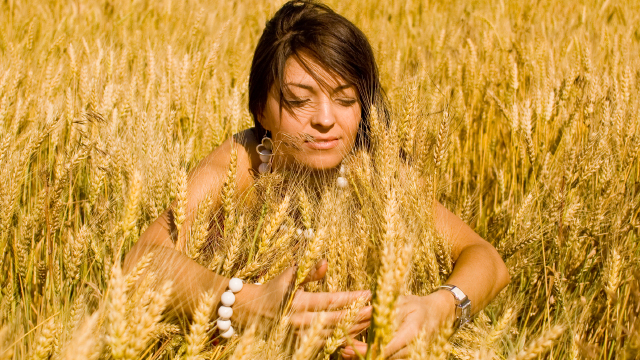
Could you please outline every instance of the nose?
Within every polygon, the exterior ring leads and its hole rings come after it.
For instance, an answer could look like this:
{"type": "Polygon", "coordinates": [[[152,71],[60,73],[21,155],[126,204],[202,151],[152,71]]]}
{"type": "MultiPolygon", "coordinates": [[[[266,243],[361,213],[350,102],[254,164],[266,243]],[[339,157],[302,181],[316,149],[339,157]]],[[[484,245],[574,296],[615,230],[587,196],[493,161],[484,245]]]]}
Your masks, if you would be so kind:
{"type": "Polygon", "coordinates": [[[325,130],[330,129],[336,122],[333,106],[331,99],[323,99],[319,102],[318,107],[311,117],[311,126],[319,130],[325,130]]]}

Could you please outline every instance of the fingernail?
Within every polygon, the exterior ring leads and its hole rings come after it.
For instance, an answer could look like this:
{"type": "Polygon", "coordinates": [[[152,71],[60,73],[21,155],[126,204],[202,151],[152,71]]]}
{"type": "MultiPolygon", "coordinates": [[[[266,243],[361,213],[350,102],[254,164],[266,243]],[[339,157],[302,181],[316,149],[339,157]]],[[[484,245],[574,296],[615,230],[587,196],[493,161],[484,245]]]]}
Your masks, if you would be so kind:
{"type": "Polygon", "coordinates": [[[343,349],[341,353],[342,353],[343,356],[351,356],[355,355],[355,352],[353,350],[345,348],[346,349],[343,349]]]}

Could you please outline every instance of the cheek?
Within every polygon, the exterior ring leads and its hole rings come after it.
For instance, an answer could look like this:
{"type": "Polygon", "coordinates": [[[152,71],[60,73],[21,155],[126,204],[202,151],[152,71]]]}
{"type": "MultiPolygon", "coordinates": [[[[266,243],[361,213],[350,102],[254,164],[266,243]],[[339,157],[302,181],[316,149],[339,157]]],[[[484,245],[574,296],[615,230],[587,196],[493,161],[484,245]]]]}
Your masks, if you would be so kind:
{"type": "Polygon", "coordinates": [[[283,109],[283,111],[278,123],[276,126],[279,132],[286,133],[290,135],[296,135],[301,133],[304,129],[303,119],[299,114],[297,118],[291,114],[287,111],[283,109]]]}
{"type": "Polygon", "coordinates": [[[359,108],[354,109],[350,109],[341,116],[343,121],[342,126],[344,132],[351,140],[355,140],[356,135],[361,121],[361,112],[359,108]]]}
{"type": "Polygon", "coordinates": [[[282,132],[292,134],[299,132],[300,122],[287,111],[283,108],[281,113],[279,103],[274,99],[270,98],[264,113],[263,124],[264,127],[274,133],[278,133],[282,132]]]}

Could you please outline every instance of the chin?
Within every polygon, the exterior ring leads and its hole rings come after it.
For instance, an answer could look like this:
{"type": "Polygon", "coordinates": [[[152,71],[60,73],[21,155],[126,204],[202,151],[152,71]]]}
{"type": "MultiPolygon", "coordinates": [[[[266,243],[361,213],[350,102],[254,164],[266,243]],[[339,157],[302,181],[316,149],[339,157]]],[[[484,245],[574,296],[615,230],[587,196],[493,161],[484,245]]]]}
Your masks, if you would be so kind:
{"type": "Polygon", "coordinates": [[[309,168],[316,170],[325,170],[335,168],[340,164],[344,157],[336,156],[319,156],[307,155],[307,156],[298,157],[297,161],[301,164],[309,168]]]}

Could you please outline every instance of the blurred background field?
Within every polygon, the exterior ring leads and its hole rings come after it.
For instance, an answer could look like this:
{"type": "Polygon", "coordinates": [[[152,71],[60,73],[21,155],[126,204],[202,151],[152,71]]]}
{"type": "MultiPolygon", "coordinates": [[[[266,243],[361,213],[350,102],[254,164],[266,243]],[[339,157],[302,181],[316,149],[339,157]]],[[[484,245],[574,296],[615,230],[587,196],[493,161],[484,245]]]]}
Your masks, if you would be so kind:
{"type": "MultiPolygon", "coordinates": [[[[333,191],[337,215],[358,202],[364,216],[343,225],[346,233],[329,227],[321,253],[330,260],[329,278],[316,290],[343,290],[370,287],[378,274],[370,271],[397,207],[412,206],[412,194],[431,193],[498,249],[510,270],[511,284],[469,325],[452,336],[451,345],[426,353],[416,347],[415,358],[492,359],[518,358],[581,359],[633,359],[640,356],[640,274],[638,233],[640,204],[639,40],[640,3],[629,1],[385,1],[327,1],[365,32],[373,46],[393,115],[391,128],[378,136],[373,160],[356,158],[347,195],[333,191]],[[399,149],[408,155],[410,185],[392,179],[402,160],[394,159],[386,170],[379,160],[399,149]],[[396,208],[384,191],[390,187],[399,193],[396,208]]],[[[189,170],[233,132],[253,125],[246,104],[248,74],[252,53],[266,21],[283,1],[91,1],[1,1],[0,6],[0,347],[0,358],[244,358],[301,358],[302,344],[285,347],[254,334],[222,344],[204,341],[211,325],[184,327],[158,321],[163,308],[163,288],[137,290],[127,298],[128,279],[119,274],[119,263],[147,226],[173,202],[179,212],[189,170]]],[[[310,197],[310,213],[304,217],[304,197],[292,195],[283,211],[274,195],[264,197],[258,211],[227,205],[224,214],[240,235],[225,233],[213,249],[205,243],[207,229],[192,229],[185,253],[213,270],[267,281],[293,256],[287,247],[268,249],[285,235],[242,223],[239,218],[284,225],[298,221],[294,213],[302,212],[303,227],[310,229],[327,220],[327,202],[310,197]],[[234,240],[254,237],[261,233],[270,255],[263,263],[248,263],[249,244],[233,250],[234,240]]],[[[430,233],[424,256],[436,265],[421,271],[421,258],[397,257],[408,269],[406,292],[427,293],[451,270],[440,238],[425,227],[406,231],[408,242],[430,233]]],[[[398,209],[398,227],[410,227],[411,216],[398,209]]],[[[290,233],[283,244],[310,246],[290,233]]]]}

